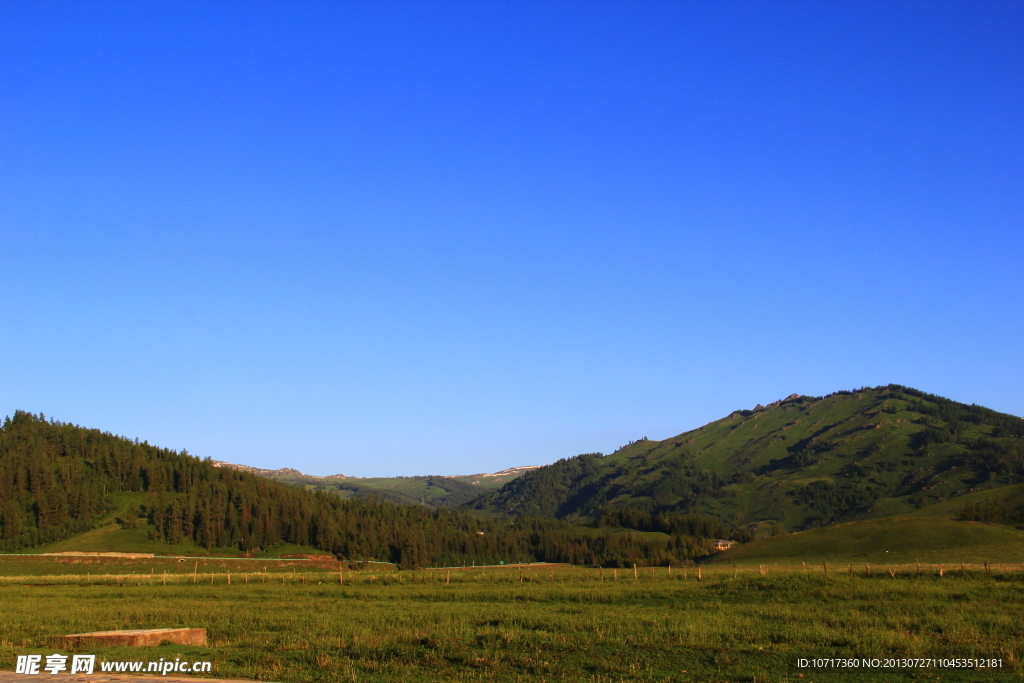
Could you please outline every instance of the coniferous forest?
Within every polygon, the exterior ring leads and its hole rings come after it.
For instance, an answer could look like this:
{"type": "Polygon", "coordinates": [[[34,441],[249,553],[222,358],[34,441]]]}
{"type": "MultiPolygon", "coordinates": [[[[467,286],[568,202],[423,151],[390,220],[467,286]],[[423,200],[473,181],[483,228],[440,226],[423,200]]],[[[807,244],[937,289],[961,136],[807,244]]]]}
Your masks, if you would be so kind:
{"type": "MultiPolygon", "coordinates": [[[[678,563],[708,554],[708,539],[730,535],[731,530],[716,520],[691,516],[677,521],[640,515],[631,528],[637,532],[602,533],[600,529],[581,530],[556,519],[521,518],[510,521],[483,517],[470,512],[341,497],[335,493],[305,490],[228,468],[219,468],[191,455],[19,411],[0,428],[0,550],[10,552],[61,540],[90,529],[113,510],[112,496],[118,492],[137,492],[145,502],[125,516],[131,521],[143,516],[152,524],[154,539],[173,547],[186,539],[203,547],[254,551],[281,543],[312,546],[343,559],[391,561],[405,568],[456,564],[537,561],[571,562],[615,566],[678,563]],[[640,532],[656,529],[669,532],[656,538],[640,532]]],[[[605,524],[623,527],[633,518],[623,511],[610,511],[605,524]]]]}

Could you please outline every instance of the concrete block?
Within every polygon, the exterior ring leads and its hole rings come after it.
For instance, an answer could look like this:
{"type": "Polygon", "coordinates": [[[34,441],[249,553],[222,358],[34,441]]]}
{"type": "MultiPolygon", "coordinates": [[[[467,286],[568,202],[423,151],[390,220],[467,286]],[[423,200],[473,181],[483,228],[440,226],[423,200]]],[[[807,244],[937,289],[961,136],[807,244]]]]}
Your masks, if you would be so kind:
{"type": "Polygon", "coordinates": [[[178,644],[189,645],[207,645],[206,628],[177,628],[175,629],[150,629],[105,631],[74,634],[64,636],[63,640],[68,647],[79,645],[138,646],[156,646],[165,641],[178,644]]]}

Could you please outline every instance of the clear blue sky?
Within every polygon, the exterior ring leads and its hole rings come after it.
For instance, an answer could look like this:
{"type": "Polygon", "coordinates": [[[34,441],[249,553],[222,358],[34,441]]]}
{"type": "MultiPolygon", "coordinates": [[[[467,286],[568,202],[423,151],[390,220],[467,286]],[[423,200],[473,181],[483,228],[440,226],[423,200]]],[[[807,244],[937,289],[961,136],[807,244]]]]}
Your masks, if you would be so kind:
{"type": "Polygon", "coordinates": [[[1024,407],[1024,8],[1021,2],[621,2],[173,2],[32,2],[0,2],[0,416],[21,409],[226,461],[360,476],[490,471],[616,447],[638,437],[666,438],[737,410],[784,397],[894,382],[1020,415],[1024,407]]]}

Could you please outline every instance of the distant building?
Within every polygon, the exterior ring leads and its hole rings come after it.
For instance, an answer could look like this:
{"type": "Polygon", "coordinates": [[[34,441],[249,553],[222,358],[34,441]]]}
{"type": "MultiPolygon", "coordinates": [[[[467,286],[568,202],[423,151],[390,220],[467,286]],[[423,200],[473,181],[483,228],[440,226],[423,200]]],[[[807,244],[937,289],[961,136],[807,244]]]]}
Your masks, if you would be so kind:
{"type": "Polygon", "coordinates": [[[738,543],[736,541],[721,539],[715,540],[715,546],[716,550],[721,551],[727,550],[738,543]]]}

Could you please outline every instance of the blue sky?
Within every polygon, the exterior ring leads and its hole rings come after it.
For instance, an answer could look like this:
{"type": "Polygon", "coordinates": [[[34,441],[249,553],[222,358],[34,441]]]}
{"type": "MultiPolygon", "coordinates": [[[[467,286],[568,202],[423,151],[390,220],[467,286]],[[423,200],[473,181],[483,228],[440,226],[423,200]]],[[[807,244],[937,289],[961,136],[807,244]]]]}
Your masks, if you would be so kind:
{"type": "Polygon", "coordinates": [[[1008,3],[280,2],[7,2],[0,3],[0,355],[0,414],[22,409],[227,461],[360,476],[491,471],[617,447],[638,437],[666,438],[737,410],[784,397],[894,382],[1024,415],[1024,182],[1024,4],[1008,3]]]}

